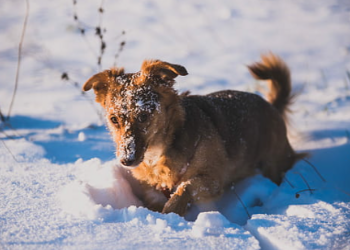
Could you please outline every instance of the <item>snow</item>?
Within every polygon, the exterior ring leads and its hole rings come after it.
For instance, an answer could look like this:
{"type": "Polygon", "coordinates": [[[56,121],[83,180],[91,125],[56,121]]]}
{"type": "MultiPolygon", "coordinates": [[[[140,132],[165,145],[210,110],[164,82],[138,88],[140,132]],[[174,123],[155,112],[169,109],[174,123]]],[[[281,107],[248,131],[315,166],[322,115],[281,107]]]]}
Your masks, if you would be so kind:
{"type": "Polygon", "coordinates": [[[348,232],[350,226],[346,223],[349,219],[349,204],[343,203],[332,205],[320,201],[310,205],[292,205],[286,210],[285,215],[273,215],[267,216],[263,214],[253,215],[252,219],[247,223],[246,228],[261,242],[261,246],[267,249],[280,249],[282,244],[284,249],[340,249],[340,245],[345,248],[350,246],[348,243],[350,242],[348,232]]]}
{"type": "MultiPolygon", "coordinates": [[[[18,90],[11,115],[10,126],[0,122],[0,249],[258,249],[350,249],[350,76],[350,56],[349,3],[343,0],[279,1],[210,1],[206,0],[170,1],[103,1],[104,14],[97,12],[102,2],[97,0],[79,1],[73,7],[73,1],[30,1],[29,20],[24,40],[18,90]],[[175,87],[180,91],[189,90],[194,94],[203,94],[224,89],[232,89],[257,92],[264,83],[257,82],[249,75],[246,65],[258,60],[260,54],[270,51],[280,55],[291,68],[294,89],[300,93],[293,107],[290,125],[290,139],[297,150],[311,152],[309,162],[316,167],[317,171],[307,162],[301,160],[287,173],[285,181],[279,187],[259,174],[238,183],[217,202],[200,207],[193,207],[185,219],[175,214],[161,214],[147,210],[131,191],[132,186],[115,158],[115,147],[101,115],[101,109],[90,92],[81,95],[81,86],[90,77],[101,70],[113,67],[117,53],[116,65],[125,67],[125,72],[138,72],[144,59],[158,59],[185,66],[189,73],[187,77],[178,77],[175,87]],[[96,64],[101,40],[93,34],[98,23],[106,30],[103,34],[106,45],[101,67],[96,64]],[[69,81],[60,80],[63,72],[68,73],[69,81]],[[85,28],[85,37],[80,34],[79,28],[85,28]],[[73,20],[74,13],[79,17],[79,23],[73,20]],[[126,45],[118,52],[123,41],[126,45]]],[[[25,1],[0,1],[0,110],[6,117],[12,97],[17,61],[17,52],[25,11],[25,1]]],[[[144,100],[138,100],[139,108],[148,108],[144,100]]],[[[157,148],[154,153],[150,158],[157,158],[157,148]]]]}
{"type": "Polygon", "coordinates": [[[73,165],[77,170],[77,180],[66,186],[61,189],[59,195],[64,210],[76,216],[85,216],[92,219],[98,219],[104,214],[108,214],[114,210],[134,205],[135,206],[141,206],[142,204],[134,195],[129,184],[122,174],[120,168],[115,168],[115,162],[110,162],[107,164],[102,164],[100,160],[96,158],[86,161],[79,160],[73,165]]]}

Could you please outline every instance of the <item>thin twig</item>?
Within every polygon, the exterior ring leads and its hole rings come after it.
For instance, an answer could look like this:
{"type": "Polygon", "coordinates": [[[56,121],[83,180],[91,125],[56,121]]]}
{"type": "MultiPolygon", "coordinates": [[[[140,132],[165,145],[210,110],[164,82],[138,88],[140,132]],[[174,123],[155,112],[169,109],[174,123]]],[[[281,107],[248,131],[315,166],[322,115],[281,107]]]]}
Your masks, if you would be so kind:
{"type": "Polygon", "coordinates": [[[101,0],[101,2],[99,10],[100,15],[99,18],[99,27],[103,26],[102,25],[103,16],[104,8],[103,10],[104,0],[101,0]]]}
{"type": "Polygon", "coordinates": [[[26,12],[22,30],[22,32],[18,48],[18,52],[17,67],[16,72],[15,85],[14,89],[13,94],[9,108],[8,114],[7,116],[7,120],[9,120],[16,94],[18,86],[19,76],[21,63],[22,53],[22,49],[25,33],[27,25],[28,18],[29,14],[29,0],[26,0],[26,12]]]}
{"type": "Polygon", "coordinates": [[[300,193],[308,191],[312,194],[313,191],[316,191],[316,189],[303,189],[305,190],[301,190],[295,193],[295,197],[298,198],[300,197],[300,193]]]}
{"type": "Polygon", "coordinates": [[[232,189],[237,198],[243,207],[245,211],[248,216],[249,219],[251,219],[251,215],[249,213],[247,208],[236,192],[234,188],[232,189]]]}
{"type": "Polygon", "coordinates": [[[78,30],[80,31],[81,36],[86,44],[89,50],[93,55],[95,57],[99,57],[93,48],[93,47],[87,38],[85,34],[86,34],[86,29],[93,29],[93,27],[85,23],[79,19],[76,4],[77,6],[77,1],[75,0],[73,0],[74,14],[74,21],[76,22],[78,30]]]}
{"type": "Polygon", "coordinates": [[[314,170],[321,179],[325,182],[326,182],[325,178],[323,178],[323,177],[314,165],[309,161],[304,158],[302,160],[309,164],[314,170]]]}
{"type": "MultiPolygon", "coordinates": [[[[118,59],[120,55],[123,50],[126,43],[125,41],[122,41],[120,44],[118,52],[116,53],[114,57],[114,61],[113,66],[116,67],[117,65],[117,59],[118,59]]],[[[125,34],[124,30],[123,33],[124,34],[125,34]]]]}
{"type": "Polygon", "coordinates": [[[102,68],[102,60],[106,47],[106,43],[104,40],[104,38],[103,33],[107,31],[103,28],[102,29],[102,24],[104,11],[103,7],[104,3],[104,0],[101,0],[101,3],[99,9],[98,8],[99,14],[99,23],[95,30],[96,31],[95,34],[99,37],[100,41],[100,53],[98,57],[98,62],[99,70],[103,69],[102,68]]]}
{"type": "Polygon", "coordinates": [[[1,138],[0,140],[4,146],[11,155],[16,162],[19,163],[19,162],[11,151],[6,144],[1,138]]]}
{"type": "Polygon", "coordinates": [[[291,187],[292,188],[294,189],[295,188],[293,184],[286,178],[286,176],[283,177],[284,179],[291,187]]]}
{"type": "Polygon", "coordinates": [[[298,172],[294,172],[299,175],[307,186],[308,189],[306,190],[309,190],[312,195],[314,189],[311,189],[310,185],[308,183],[302,174],[298,172]]]}
{"type": "Polygon", "coordinates": [[[5,122],[5,118],[2,113],[0,108],[0,120],[3,122],[5,122]]]}
{"type": "Polygon", "coordinates": [[[4,134],[6,138],[8,138],[13,140],[16,138],[14,137],[13,136],[8,134],[1,128],[0,127],[0,132],[4,134]]]}
{"type": "Polygon", "coordinates": [[[100,71],[102,68],[102,59],[107,45],[104,39],[103,33],[105,33],[107,29],[103,28],[102,29],[102,24],[104,11],[103,7],[104,3],[104,0],[101,0],[100,7],[98,8],[99,14],[99,21],[98,26],[94,27],[92,27],[84,23],[79,19],[77,9],[77,1],[73,0],[74,12],[74,20],[77,24],[79,30],[83,38],[87,44],[89,49],[94,55],[97,59],[97,64],[100,71]],[[97,35],[99,40],[100,40],[100,46],[99,51],[97,54],[95,51],[92,47],[87,38],[85,35],[86,33],[86,28],[93,29],[95,30],[95,35],[97,35]]]}
{"type": "Polygon", "coordinates": [[[347,78],[345,80],[345,87],[348,91],[350,87],[350,71],[346,71],[347,78]]]}
{"type": "Polygon", "coordinates": [[[349,196],[350,196],[350,193],[349,193],[342,189],[336,186],[333,187],[340,191],[349,196]]]}
{"type": "Polygon", "coordinates": [[[0,120],[3,122],[5,122],[5,118],[1,111],[1,108],[0,111],[0,120]]]}

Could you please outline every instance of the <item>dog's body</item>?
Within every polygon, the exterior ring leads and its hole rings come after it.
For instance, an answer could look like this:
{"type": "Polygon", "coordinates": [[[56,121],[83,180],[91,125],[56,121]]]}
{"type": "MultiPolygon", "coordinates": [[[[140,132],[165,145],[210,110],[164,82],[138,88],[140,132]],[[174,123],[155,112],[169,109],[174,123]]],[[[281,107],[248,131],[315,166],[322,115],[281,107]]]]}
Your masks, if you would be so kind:
{"type": "Polygon", "coordinates": [[[262,57],[263,61],[249,67],[252,75],[258,79],[270,80],[269,102],[254,94],[236,91],[221,91],[204,96],[178,95],[173,86],[175,76],[188,74],[186,69],[181,66],[158,61],[144,61],[140,72],[133,74],[125,74],[123,69],[115,69],[102,72],[91,77],[84,85],[83,90],[94,89],[97,101],[105,108],[109,127],[118,148],[117,155],[123,165],[130,168],[133,175],[143,186],[142,200],[148,208],[166,213],[174,212],[184,216],[190,203],[198,204],[216,199],[228,188],[238,181],[255,174],[257,170],[277,184],[281,183],[285,172],[291,168],[295,162],[305,155],[295,153],[288,142],[285,122],[286,112],[292,99],[291,92],[290,74],[288,68],[281,59],[271,54],[262,57]]]}

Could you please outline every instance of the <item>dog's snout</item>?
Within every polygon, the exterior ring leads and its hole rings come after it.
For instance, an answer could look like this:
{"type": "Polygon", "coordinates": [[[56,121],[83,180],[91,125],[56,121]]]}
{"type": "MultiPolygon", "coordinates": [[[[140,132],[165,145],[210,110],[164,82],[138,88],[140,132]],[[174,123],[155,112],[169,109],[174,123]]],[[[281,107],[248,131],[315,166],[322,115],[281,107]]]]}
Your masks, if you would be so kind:
{"type": "Polygon", "coordinates": [[[137,160],[136,153],[136,145],[134,137],[135,136],[127,135],[123,138],[121,145],[118,148],[117,156],[118,156],[122,165],[127,167],[134,166],[137,160]]]}
{"type": "Polygon", "coordinates": [[[124,158],[125,159],[121,159],[120,161],[123,166],[132,166],[135,161],[136,160],[132,159],[124,158]]]}

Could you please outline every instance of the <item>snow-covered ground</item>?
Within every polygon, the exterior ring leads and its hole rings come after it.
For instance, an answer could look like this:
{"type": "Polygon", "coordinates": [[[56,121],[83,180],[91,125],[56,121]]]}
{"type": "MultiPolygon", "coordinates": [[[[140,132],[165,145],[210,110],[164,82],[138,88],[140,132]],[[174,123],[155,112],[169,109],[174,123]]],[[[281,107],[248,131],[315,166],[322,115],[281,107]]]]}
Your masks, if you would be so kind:
{"type": "MultiPolygon", "coordinates": [[[[24,39],[18,89],[8,126],[0,122],[0,248],[5,249],[329,249],[350,249],[350,3],[346,0],[276,1],[272,0],[220,1],[200,0],[137,0],[101,1],[93,0],[77,1],[75,6],[71,0],[53,1],[29,0],[30,6],[28,23],[24,39]],[[117,164],[114,154],[114,146],[100,116],[101,108],[93,102],[93,93],[82,95],[80,89],[85,80],[98,71],[115,65],[124,67],[128,73],[138,71],[143,59],[153,58],[184,65],[190,75],[178,78],[177,88],[199,94],[227,88],[255,92],[265,83],[258,83],[251,78],[245,66],[259,59],[260,54],[269,51],[279,54],[291,67],[294,88],[301,93],[294,105],[290,132],[294,147],[298,150],[311,152],[309,160],[317,169],[319,173],[307,162],[301,161],[287,173],[286,180],[280,187],[259,175],[239,183],[217,203],[218,211],[200,213],[197,218],[195,208],[185,219],[174,214],[164,215],[147,210],[134,195],[117,164]],[[101,67],[96,63],[102,41],[95,35],[95,26],[101,26],[106,45],[101,67]],[[60,79],[63,73],[68,75],[69,81],[60,79]],[[80,29],[84,29],[85,35],[81,35],[80,29]]],[[[17,63],[17,53],[26,7],[26,0],[0,1],[0,110],[6,117],[14,87],[17,63]]]]}

